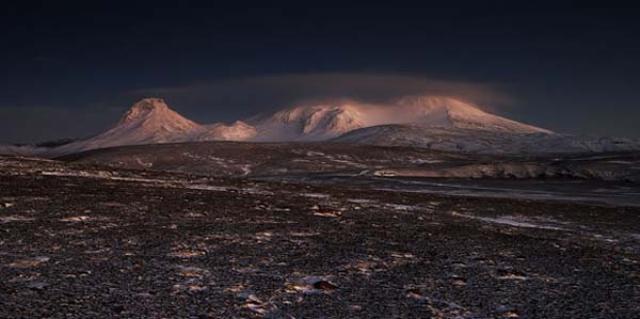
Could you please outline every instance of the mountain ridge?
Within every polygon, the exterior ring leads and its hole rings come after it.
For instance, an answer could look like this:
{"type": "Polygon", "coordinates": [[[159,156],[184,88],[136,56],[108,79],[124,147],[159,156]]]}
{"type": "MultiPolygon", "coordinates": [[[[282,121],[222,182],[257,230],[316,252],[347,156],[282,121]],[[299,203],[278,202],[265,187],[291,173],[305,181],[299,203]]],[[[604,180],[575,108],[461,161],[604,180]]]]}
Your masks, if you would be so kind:
{"type": "Polygon", "coordinates": [[[463,128],[472,128],[481,130],[498,131],[518,133],[540,133],[553,134],[549,130],[518,122],[482,111],[477,106],[450,97],[432,96],[412,96],[403,98],[384,104],[367,104],[354,101],[344,101],[332,103],[301,105],[279,111],[271,115],[252,119],[248,121],[257,128],[259,141],[278,141],[285,140],[304,141],[323,140],[336,137],[354,130],[373,126],[393,124],[407,124],[434,127],[463,128]]]}
{"type": "Polygon", "coordinates": [[[73,142],[53,150],[53,152],[67,153],[114,146],[143,144],[225,140],[234,141],[278,142],[287,141],[320,141],[332,139],[354,130],[384,124],[405,124],[441,127],[472,127],[480,129],[522,133],[540,132],[551,133],[550,131],[520,123],[484,112],[473,105],[448,97],[419,96],[402,98],[389,104],[375,105],[351,101],[317,104],[303,104],[280,110],[262,117],[254,117],[244,121],[239,121],[229,124],[224,123],[200,124],[184,117],[170,108],[162,98],[145,98],[135,103],[120,119],[115,125],[108,130],[90,138],[73,142]]]}
{"type": "MultiPolygon", "coordinates": [[[[562,152],[634,150],[639,149],[640,142],[624,139],[589,139],[560,135],[548,130],[519,122],[483,111],[475,105],[454,98],[441,96],[407,96],[385,104],[368,104],[352,100],[344,100],[330,103],[300,104],[271,113],[229,123],[200,124],[184,117],[172,109],[160,98],[145,98],[132,105],[113,127],[95,136],[48,149],[34,148],[33,152],[51,157],[107,147],[148,144],[211,141],[284,142],[328,141],[367,144],[410,146],[450,151],[507,153],[512,152],[562,152]]],[[[0,147],[0,152],[28,153],[25,148],[0,147]]]]}

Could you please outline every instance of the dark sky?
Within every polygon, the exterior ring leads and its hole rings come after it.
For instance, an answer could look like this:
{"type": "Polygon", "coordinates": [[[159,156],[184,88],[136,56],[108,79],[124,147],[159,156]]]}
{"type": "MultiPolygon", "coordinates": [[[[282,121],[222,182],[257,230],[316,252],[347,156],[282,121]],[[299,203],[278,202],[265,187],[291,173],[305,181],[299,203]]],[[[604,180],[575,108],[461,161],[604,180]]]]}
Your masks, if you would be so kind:
{"type": "Polygon", "coordinates": [[[16,1],[1,6],[0,21],[2,45],[0,55],[0,142],[29,142],[90,135],[108,127],[128,106],[143,96],[156,95],[166,98],[173,108],[198,122],[228,121],[285,106],[300,100],[339,97],[379,100],[399,95],[424,93],[457,95],[475,101],[485,109],[522,121],[567,133],[640,137],[640,106],[637,101],[640,84],[640,9],[601,2],[612,7],[586,5],[587,1],[546,4],[531,1],[529,5],[484,1],[442,1],[442,5],[411,5],[396,1],[379,4],[344,1],[340,3],[299,1],[292,3],[265,1],[252,3],[237,1],[200,2],[194,1],[117,2],[16,1]]]}

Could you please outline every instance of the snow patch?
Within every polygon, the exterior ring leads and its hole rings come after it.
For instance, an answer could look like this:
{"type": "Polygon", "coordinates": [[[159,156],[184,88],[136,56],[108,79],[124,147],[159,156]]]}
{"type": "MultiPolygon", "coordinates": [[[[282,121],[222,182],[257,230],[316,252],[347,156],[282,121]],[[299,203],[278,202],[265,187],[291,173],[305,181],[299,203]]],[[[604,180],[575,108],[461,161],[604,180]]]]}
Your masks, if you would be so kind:
{"type": "Polygon", "coordinates": [[[67,217],[60,219],[60,221],[65,222],[86,222],[91,220],[93,219],[89,216],[82,215],[84,216],[75,216],[67,217]]]}
{"type": "Polygon", "coordinates": [[[330,275],[328,276],[305,276],[299,279],[292,281],[287,284],[287,292],[300,292],[304,294],[315,294],[328,293],[338,288],[338,287],[333,281],[335,276],[330,275]]]}
{"type": "Polygon", "coordinates": [[[0,216],[0,224],[3,224],[13,222],[26,222],[36,220],[33,218],[28,217],[13,215],[9,215],[11,216],[0,216]]]}
{"type": "Polygon", "coordinates": [[[534,224],[528,219],[522,216],[515,216],[507,215],[494,218],[489,217],[485,217],[463,214],[455,212],[451,212],[453,216],[483,221],[483,222],[496,224],[505,225],[516,227],[529,228],[533,228],[549,230],[555,230],[560,231],[565,229],[560,227],[548,225],[534,224]]]}
{"type": "Polygon", "coordinates": [[[29,258],[17,260],[9,264],[8,266],[12,268],[30,268],[37,267],[44,263],[49,261],[51,259],[48,257],[44,256],[41,256],[37,257],[29,258]]]}
{"type": "Polygon", "coordinates": [[[300,193],[299,196],[307,197],[310,198],[325,199],[330,197],[331,196],[327,194],[317,193],[300,193]]]}

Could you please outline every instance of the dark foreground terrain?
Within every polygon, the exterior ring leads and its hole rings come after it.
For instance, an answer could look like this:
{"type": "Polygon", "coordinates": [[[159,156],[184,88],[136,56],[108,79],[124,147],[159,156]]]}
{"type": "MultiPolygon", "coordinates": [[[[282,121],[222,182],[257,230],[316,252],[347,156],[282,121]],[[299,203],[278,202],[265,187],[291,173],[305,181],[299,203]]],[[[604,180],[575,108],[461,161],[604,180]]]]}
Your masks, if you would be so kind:
{"type": "Polygon", "coordinates": [[[248,317],[307,318],[637,318],[640,311],[640,208],[559,200],[537,200],[484,197],[448,196],[446,192],[420,192],[341,181],[335,184],[267,181],[130,170],[48,161],[0,158],[0,318],[244,318],[248,317]]]}
{"type": "Polygon", "coordinates": [[[197,142],[189,143],[137,145],[102,149],[73,154],[59,158],[65,161],[77,163],[105,165],[118,168],[135,169],[149,169],[207,175],[247,177],[280,176],[314,173],[338,173],[351,176],[390,176],[436,178],[530,179],[547,178],[567,178],[640,183],[640,151],[574,154],[518,155],[495,155],[437,151],[415,147],[398,147],[319,142],[309,143],[257,143],[235,142],[197,142]]]}

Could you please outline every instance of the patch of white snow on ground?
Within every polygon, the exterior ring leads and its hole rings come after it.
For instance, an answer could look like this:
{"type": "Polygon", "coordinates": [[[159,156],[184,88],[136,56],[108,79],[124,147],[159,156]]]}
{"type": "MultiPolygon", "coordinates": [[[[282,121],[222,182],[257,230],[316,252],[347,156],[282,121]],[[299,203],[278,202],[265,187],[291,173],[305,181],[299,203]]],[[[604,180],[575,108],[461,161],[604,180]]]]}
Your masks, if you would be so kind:
{"type": "Polygon", "coordinates": [[[137,164],[143,167],[147,168],[151,168],[153,165],[153,163],[144,161],[144,160],[138,157],[135,157],[135,160],[137,164]]]}
{"type": "Polygon", "coordinates": [[[366,199],[361,199],[355,198],[353,199],[348,199],[347,202],[358,204],[368,204],[377,202],[376,200],[366,199]]]}
{"type": "Polygon", "coordinates": [[[31,218],[22,216],[10,215],[12,216],[0,216],[0,224],[3,224],[11,222],[22,222],[33,221],[34,219],[35,218],[31,218]]]}
{"type": "Polygon", "coordinates": [[[423,208],[419,206],[409,205],[400,204],[386,203],[385,206],[392,209],[397,210],[411,211],[422,210],[423,208]]]}
{"type": "Polygon", "coordinates": [[[609,160],[611,161],[607,161],[607,163],[616,164],[634,164],[634,162],[621,160],[609,160]]]}
{"type": "Polygon", "coordinates": [[[320,199],[328,198],[331,196],[327,194],[317,193],[300,193],[300,196],[311,198],[322,198],[320,199]]]}
{"type": "Polygon", "coordinates": [[[42,171],[40,175],[47,176],[56,176],[77,177],[92,178],[113,180],[122,181],[138,182],[153,183],[163,183],[167,182],[166,180],[131,177],[112,176],[110,173],[106,172],[100,171],[93,173],[82,171],[69,172],[61,171],[42,171]]]}
{"type": "Polygon", "coordinates": [[[252,173],[252,166],[249,164],[243,164],[245,165],[241,165],[240,168],[242,170],[243,174],[243,176],[246,176],[252,173]]]}
{"type": "Polygon", "coordinates": [[[413,164],[433,164],[445,162],[443,160],[427,159],[412,159],[408,161],[413,164]]]}
{"type": "Polygon", "coordinates": [[[196,190],[203,190],[221,192],[227,192],[231,190],[231,188],[218,186],[199,184],[196,184],[192,185],[188,185],[184,188],[196,190]]]}
{"type": "Polygon", "coordinates": [[[300,292],[304,294],[313,294],[328,293],[337,288],[337,285],[333,281],[336,277],[331,275],[325,276],[317,276],[313,275],[311,276],[305,276],[296,280],[291,281],[287,283],[287,292],[300,292]]]}
{"type": "Polygon", "coordinates": [[[452,215],[454,216],[477,220],[489,223],[505,225],[517,227],[528,228],[533,228],[549,230],[566,230],[560,227],[548,225],[534,224],[528,219],[522,216],[513,216],[507,215],[494,218],[490,217],[484,217],[464,214],[453,212],[452,215]]]}
{"type": "Polygon", "coordinates": [[[61,217],[60,221],[65,222],[84,222],[92,220],[93,219],[89,216],[84,215],[80,216],[74,216],[62,218],[61,217]]]}
{"type": "Polygon", "coordinates": [[[270,196],[274,195],[274,193],[270,191],[257,188],[245,188],[241,189],[242,194],[261,195],[270,196]]]}

